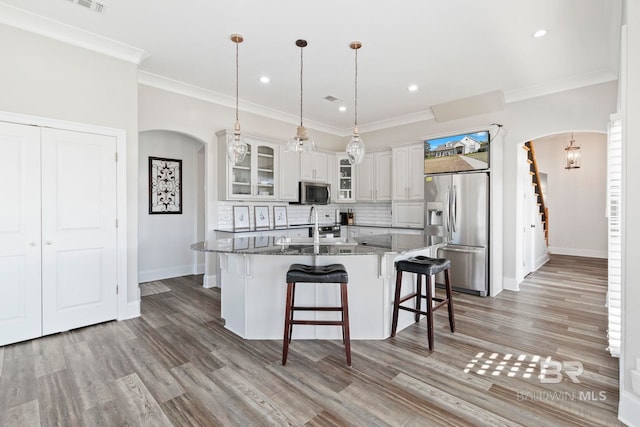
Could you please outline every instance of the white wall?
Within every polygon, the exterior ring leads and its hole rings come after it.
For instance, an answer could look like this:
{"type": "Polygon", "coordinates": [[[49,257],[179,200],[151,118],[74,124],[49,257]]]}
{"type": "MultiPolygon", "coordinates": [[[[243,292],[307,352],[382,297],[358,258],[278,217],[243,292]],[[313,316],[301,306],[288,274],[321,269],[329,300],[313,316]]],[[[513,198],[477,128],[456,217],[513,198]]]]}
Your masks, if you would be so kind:
{"type": "Polygon", "coordinates": [[[497,224],[504,231],[502,251],[504,284],[505,289],[517,289],[524,276],[522,242],[522,190],[517,177],[528,173],[528,165],[517,160],[523,143],[540,137],[569,131],[576,128],[585,131],[606,132],[610,114],[616,112],[617,82],[610,82],[507,104],[502,111],[441,123],[430,120],[368,133],[363,135],[367,144],[371,149],[416,141],[437,136],[487,128],[494,122],[503,124],[503,139],[492,145],[492,149],[501,151],[492,155],[492,161],[497,153],[502,163],[492,162],[492,176],[504,174],[501,180],[503,199],[491,210],[495,214],[502,212],[504,218],[497,224]]]}
{"type": "MultiPolygon", "coordinates": [[[[189,135],[205,143],[205,165],[206,187],[205,220],[208,230],[216,228],[218,221],[218,196],[217,169],[219,164],[216,133],[221,130],[231,128],[235,122],[235,113],[233,109],[202,100],[144,85],[138,87],[139,103],[138,124],[140,131],[159,129],[169,130],[189,135]]],[[[296,125],[240,111],[240,122],[244,133],[285,141],[296,131],[296,125]]],[[[335,136],[313,130],[309,130],[319,148],[330,150],[344,149],[343,139],[335,136]]],[[[207,255],[206,260],[206,275],[204,279],[205,286],[217,283],[213,273],[216,269],[217,260],[215,255],[207,255]]]]}
{"type": "Polygon", "coordinates": [[[548,180],[545,201],[549,210],[549,249],[551,253],[602,258],[607,258],[607,220],[605,216],[606,190],[606,161],[607,157],[606,134],[574,132],[575,144],[580,146],[582,168],[566,170],[566,156],[564,150],[572,134],[566,133],[534,140],[535,152],[539,171],[547,174],[548,180]]]}
{"type": "Polygon", "coordinates": [[[640,2],[627,0],[625,4],[627,31],[627,50],[622,50],[623,64],[621,84],[621,107],[623,115],[623,231],[622,334],[622,348],[620,368],[620,395],[619,416],[626,424],[640,426],[640,395],[632,391],[631,371],[636,368],[636,361],[640,356],[640,334],[637,329],[640,324],[640,287],[637,282],[640,275],[640,264],[637,257],[640,252],[640,213],[640,171],[636,160],[640,158],[640,86],[640,2]]]}
{"type": "Polygon", "coordinates": [[[190,245],[197,241],[204,240],[204,207],[202,203],[204,192],[204,157],[199,154],[204,144],[186,135],[165,131],[146,131],[139,134],[138,192],[140,196],[138,202],[139,225],[138,230],[138,257],[139,281],[144,282],[204,272],[204,256],[191,250],[190,245]],[[182,160],[182,214],[149,214],[148,199],[149,190],[148,169],[148,160],[150,156],[182,160]]]}
{"type": "Polygon", "coordinates": [[[137,69],[136,65],[99,54],[8,26],[0,24],[0,83],[0,110],[30,115],[126,130],[127,147],[126,158],[128,179],[126,183],[127,199],[127,300],[133,307],[138,306],[137,265],[137,168],[138,164],[137,113],[137,69]]]}

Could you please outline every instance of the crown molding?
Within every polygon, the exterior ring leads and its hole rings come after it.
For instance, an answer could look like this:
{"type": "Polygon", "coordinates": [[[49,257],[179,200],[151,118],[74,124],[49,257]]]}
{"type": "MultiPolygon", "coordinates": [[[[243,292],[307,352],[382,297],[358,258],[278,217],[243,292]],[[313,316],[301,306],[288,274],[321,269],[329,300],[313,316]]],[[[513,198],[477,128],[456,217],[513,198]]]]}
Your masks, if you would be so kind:
{"type": "Polygon", "coordinates": [[[545,83],[538,85],[510,91],[504,93],[505,100],[505,104],[522,101],[528,99],[562,92],[617,80],[618,78],[617,74],[610,70],[599,70],[599,71],[587,73],[579,75],[575,75],[568,78],[545,83]]]}
{"type": "MultiPolygon", "coordinates": [[[[235,109],[236,98],[230,96],[172,79],[141,70],[138,70],[138,80],[139,84],[145,85],[224,106],[235,109]]],[[[239,99],[238,110],[296,125],[299,125],[299,117],[291,114],[239,99]]],[[[314,121],[305,120],[305,127],[338,136],[343,136],[345,130],[314,121]]]]}
{"type": "Polygon", "coordinates": [[[139,65],[149,56],[145,51],[105,37],[29,12],[0,2],[0,22],[7,25],[79,47],[135,64],[139,65]]]}
{"type": "MultiPolygon", "coordinates": [[[[595,72],[587,73],[552,82],[521,89],[509,91],[504,93],[504,105],[542,96],[549,95],[617,80],[618,78],[617,74],[610,70],[602,70],[595,72]]],[[[384,120],[379,121],[360,126],[361,133],[365,133],[398,126],[434,119],[433,113],[429,110],[419,112],[384,120]]],[[[347,133],[340,136],[345,136],[350,135],[350,129],[347,133]]]]}
{"type": "MultiPolygon", "coordinates": [[[[617,75],[609,70],[598,71],[569,78],[504,93],[505,104],[517,102],[532,98],[558,93],[617,80],[617,75]]],[[[139,83],[198,99],[235,109],[235,98],[212,91],[144,71],[139,70],[138,79],[139,83]]],[[[361,125],[359,127],[361,133],[365,133],[435,119],[431,109],[361,125]]],[[[296,125],[299,123],[299,117],[260,105],[240,100],[239,110],[296,125]]],[[[307,120],[305,124],[307,128],[322,131],[340,137],[347,137],[351,135],[352,128],[338,128],[321,123],[307,120]]]]}
{"type": "MultiPolygon", "coordinates": [[[[413,123],[434,119],[434,116],[431,110],[425,110],[413,113],[388,119],[386,119],[359,126],[360,132],[365,133],[413,123]]],[[[347,134],[342,136],[347,136],[351,135],[351,131],[349,129],[347,134]]]]}

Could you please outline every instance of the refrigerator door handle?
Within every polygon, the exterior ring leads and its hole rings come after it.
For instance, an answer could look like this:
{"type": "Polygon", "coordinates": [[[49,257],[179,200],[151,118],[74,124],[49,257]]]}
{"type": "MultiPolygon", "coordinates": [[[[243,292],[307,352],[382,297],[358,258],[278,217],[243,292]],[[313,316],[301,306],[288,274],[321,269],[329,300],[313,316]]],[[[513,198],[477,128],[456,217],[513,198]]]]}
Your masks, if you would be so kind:
{"type": "Polygon", "coordinates": [[[457,194],[456,187],[454,184],[452,194],[452,224],[451,229],[452,227],[453,232],[456,232],[457,212],[457,194]]]}
{"type": "Polygon", "coordinates": [[[448,234],[451,230],[450,228],[451,214],[450,187],[447,187],[446,196],[445,194],[446,206],[446,210],[447,210],[446,214],[444,218],[446,222],[446,229],[448,234]]]}

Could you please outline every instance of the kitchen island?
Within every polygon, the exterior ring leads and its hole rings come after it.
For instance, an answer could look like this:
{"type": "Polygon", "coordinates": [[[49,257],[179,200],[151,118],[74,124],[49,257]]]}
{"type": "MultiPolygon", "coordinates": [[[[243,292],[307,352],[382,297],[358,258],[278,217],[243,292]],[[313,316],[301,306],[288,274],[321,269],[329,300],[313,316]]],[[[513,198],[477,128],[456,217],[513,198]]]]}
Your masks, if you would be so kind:
{"type": "MultiPolygon", "coordinates": [[[[434,256],[437,247],[446,243],[441,237],[398,234],[363,237],[348,241],[344,239],[323,239],[317,244],[300,239],[265,236],[216,239],[192,244],[192,250],[219,253],[221,284],[221,316],[225,321],[225,328],[246,339],[282,339],[284,320],[286,287],[285,282],[286,272],[291,264],[326,265],[339,262],[345,266],[349,276],[348,289],[351,339],[384,339],[390,336],[393,295],[395,283],[394,260],[415,255],[434,256]]],[[[302,283],[296,288],[296,305],[339,305],[339,285],[302,283]]],[[[293,329],[293,339],[341,339],[341,328],[310,325],[299,325],[293,329]]],[[[300,313],[296,318],[338,320],[339,313],[327,312],[300,313]]],[[[415,275],[406,275],[403,279],[403,294],[412,292],[415,288],[415,275]]],[[[399,330],[413,324],[413,314],[401,311],[398,326],[399,330]]]]}

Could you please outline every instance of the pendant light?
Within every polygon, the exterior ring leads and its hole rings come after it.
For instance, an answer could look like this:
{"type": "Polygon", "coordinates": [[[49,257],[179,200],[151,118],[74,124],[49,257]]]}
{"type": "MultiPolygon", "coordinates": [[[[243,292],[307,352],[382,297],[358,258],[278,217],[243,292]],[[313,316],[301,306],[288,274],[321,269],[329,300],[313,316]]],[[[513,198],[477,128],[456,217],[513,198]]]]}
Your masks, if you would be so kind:
{"type": "Polygon", "coordinates": [[[296,152],[300,151],[311,152],[316,151],[316,145],[313,139],[306,135],[306,129],[303,125],[303,50],[308,44],[306,40],[298,39],[295,43],[300,49],[300,124],[297,128],[296,135],[287,141],[287,151],[292,151],[296,152]]]}
{"type": "Polygon", "coordinates": [[[575,142],[573,137],[573,133],[572,131],[570,140],[568,146],[564,149],[566,152],[566,165],[565,169],[573,169],[580,168],[581,162],[580,147],[574,144],[575,142]]]}
{"type": "Polygon", "coordinates": [[[238,117],[238,68],[239,70],[238,61],[238,44],[243,42],[243,36],[239,34],[233,34],[229,37],[236,45],[236,101],[235,112],[236,120],[233,134],[229,136],[226,145],[227,156],[231,164],[240,164],[244,159],[248,150],[248,146],[241,134],[240,129],[240,125],[238,117]]]}
{"type": "Polygon", "coordinates": [[[361,137],[360,136],[358,128],[357,103],[358,95],[358,62],[357,57],[358,49],[362,47],[362,43],[358,41],[354,41],[350,43],[351,50],[352,48],[355,52],[355,118],[354,123],[353,134],[346,148],[346,153],[350,164],[358,164],[362,162],[365,154],[365,147],[361,137]]]}

